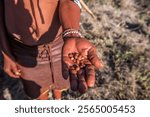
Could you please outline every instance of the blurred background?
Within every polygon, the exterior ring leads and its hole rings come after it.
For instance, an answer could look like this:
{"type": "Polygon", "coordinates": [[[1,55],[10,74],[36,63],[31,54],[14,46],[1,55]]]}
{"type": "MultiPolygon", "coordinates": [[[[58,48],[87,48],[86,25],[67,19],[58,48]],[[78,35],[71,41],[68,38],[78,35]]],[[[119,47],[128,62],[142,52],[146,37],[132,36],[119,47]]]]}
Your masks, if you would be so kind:
{"type": "MultiPolygon", "coordinates": [[[[77,92],[73,92],[69,90],[63,93],[63,99],[79,99],[84,100],[89,99],[93,100],[104,99],[110,100],[111,99],[122,99],[120,100],[129,99],[143,99],[150,99],[150,0],[83,0],[89,8],[94,14],[95,18],[94,18],[88,13],[83,9],[81,15],[81,30],[84,36],[89,40],[96,46],[99,57],[103,60],[105,67],[102,69],[96,70],[96,83],[94,88],[88,90],[87,93],[81,95],[77,92]]],[[[24,93],[22,83],[18,80],[9,78],[2,70],[2,65],[3,61],[1,53],[0,56],[0,99],[28,99],[24,93]]],[[[52,99],[50,91],[49,95],[50,99],[52,99]]]]}

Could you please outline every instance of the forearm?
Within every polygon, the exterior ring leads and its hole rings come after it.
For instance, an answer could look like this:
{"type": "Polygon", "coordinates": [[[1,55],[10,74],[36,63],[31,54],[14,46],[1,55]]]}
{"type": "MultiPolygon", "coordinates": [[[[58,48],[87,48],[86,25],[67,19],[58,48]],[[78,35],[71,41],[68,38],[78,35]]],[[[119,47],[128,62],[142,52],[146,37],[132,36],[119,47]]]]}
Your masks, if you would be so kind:
{"type": "Polygon", "coordinates": [[[75,29],[79,30],[80,28],[79,24],[80,20],[80,9],[78,5],[76,4],[71,0],[60,0],[59,15],[60,19],[63,29],[64,30],[71,29],[75,29]]]}
{"type": "Polygon", "coordinates": [[[6,31],[7,33],[4,20],[4,6],[2,5],[4,5],[2,0],[0,2],[0,48],[5,58],[6,57],[11,57],[12,58],[11,52],[10,51],[9,44],[7,39],[7,35],[6,31]]]}

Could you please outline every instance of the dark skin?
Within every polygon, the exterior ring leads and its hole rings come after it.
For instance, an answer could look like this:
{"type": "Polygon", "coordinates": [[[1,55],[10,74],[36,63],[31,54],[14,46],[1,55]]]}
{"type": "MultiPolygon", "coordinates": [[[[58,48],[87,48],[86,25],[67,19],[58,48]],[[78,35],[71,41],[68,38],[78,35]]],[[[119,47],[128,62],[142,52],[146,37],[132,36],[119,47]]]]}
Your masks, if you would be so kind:
{"type": "MultiPolygon", "coordinates": [[[[87,89],[87,87],[93,87],[95,83],[95,72],[94,68],[100,68],[103,66],[96,53],[96,49],[93,44],[88,41],[87,39],[83,38],[69,38],[64,40],[64,44],[62,52],[62,60],[63,76],[66,78],[70,78],[71,86],[72,89],[75,90],[79,90],[81,93],[84,93],[84,91],[82,92],[82,89],[87,89]],[[68,54],[75,52],[76,52],[83,55],[83,56],[87,57],[90,63],[83,69],[82,69],[76,74],[72,73],[69,69],[69,68],[72,64],[72,63],[68,57],[68,54]],[[79,79],[78,81],[76,80],[79,79]]],[[[80,10],[78,6],[73,2],[70,0],[60,0],[59,11],[59,19],[62,26],[62,31],[66,30],[70,28],[79,30],[80,28],[79,24],[80,20],[80,10]]],[[[2,39],[5,40],[7,40],[7,37],[5,33],[4,19],[0,18],[0,27],[4,27],[2,28],[0,28],[0,36],[1,46],[2,52],[4,56],[4,71],[9,75],[14,78],[19,78],[21,74],[20,75],[20,70],[18,67],[17,63],[13,58],[10,51],[9,44],[8,42],[3,42],[2,39]],[[4,47],[2,46],[7,45],[4,47]]],[[[47,25],[45,24],[40,34],[37,35],[36,39],[41,37],[37,37],[41,35],[42,35],[47,28],[47,25]]],[[[2,17],[3,13],[3,7],[1,2],[0,4],[0,14],[2,17]]],[[[52,11],[56,8],[54,7],[56,6],[52,5],[52,9],[49,10],[52,11]]],[[[46,17],[47,11],[44,11],[43,12],[44,15],[44,12],[46,17]]],[[[46,5],[46,4],[42,4],[44,8],[46,5]]],[[[39,23],[39,27],[42,27],[42,23],[41,26],[39,23]]],[[[17,29],[12,29],[10,30],[15,30],[14,33],[16,30],[17,29]]],[[[53,17],[52,15],[48,17],[53,17]]],[[[45,23],[47,21],[46,19],[45,23]]],[[[35,35],[32,36],[35,37],[35,35]]],[[[44,18],[47,19],[49,18],[44,18]]],[[[49,24],[48,27],[50,24],[49,22],[49,24]]]]}
{"type": "MultiPolygon", "coordinates": [[[[95,46],[86,39],[84,38],[69,38],[65,40],[63,48],[63,76],[67,78],[68,77],[70,77],[71,84],[71,88],[74,90],[78,90],[78,88],[80,92],[88,87],[93,87],[95,83],[95,72],[94,67],[99,68],[103,67],[102,63],[98,57],[96,53],[96,49],[95,46]],[[88,58],[90,63],[90,64],[88,63],[85,68],[81,70],[76,74],[69,70],[69,67],[73,65],[72,61],[69,58],[67,54],[75,52],[76,52],[88,58]]],[[[69,29],[67,28],[79,29],[80,15],[80,10],[78,6],[76,5],[72,5],[75,4],[71,2],[66,0],[62,0],[61,2],[60,11],[60,19],[64,30],[69,29]],[[61,11],[65,10],[68,14],[67,14],[64,12],[61,11]],[[62,8],[63,10],[61,10],[62,8]],[[68,18],[69,16],[69,20],[68,18]],[[77,18],[74,18],[75,17],[77,18]]]]}
{"type": "Polygon", "coordinates": [[[64,77],[68,77],[70,74],[71,83],[71,87],[72,85],[73,90],[78,90],[77,86],[78,84],[76,83],[78,83],[77,79],[79,79],[79,83],[85,85],[80,87],[93,87],[95,83],[95,72],[94,67],[99,68],[103,67],[102,66],[102,64],[99,59],[96,53],[96,49],[93,45],[93,44],[88,41],[87,39],[81,38],[71,38],[66,40],[63,49],[63,63],[64,61],[63,67],[64,73],[63,71],[64,77]],[[88,59],[90,63],[87,64],[85,68],[81,70],[76,74],[69,70],[69,66],[72,66],[73,64],[69,57],[68,56],[69,53],[74,53],[72,52],[76,52],[87,58],[89,58],[88,59]],[[80,83],[81,82],[87,82],[85,83],[80,83]],[[70,46],[71,44],[71,48],[70,46]],[[76,78],[77,77],[79,78],[76,78]]]}
{"type": "Polygon", "coordinates": [[[4,10],[3,1],[0,1],[0,18],[1,16],[0,21],[0,28],[1,26],[0,31],[0,41],[1,45],[0,46],[2,50],[2,53],[4,57],[4,68],[3,68],[6,73],[10,76],[15,78],[19,78],[19,75],[21,74],[16,75],[15,73],[14,75],[14,71],[18,72],[18,74],[20,70],[18,69],[17,64],[18,63],[14,62],[14,59],[12,55],[11,54],[8,42],[6,38],[7,38],[6,29],[5,25],[4,24],[4,10]],[[4,39],[5,41],[2,40],[4,39]]]}

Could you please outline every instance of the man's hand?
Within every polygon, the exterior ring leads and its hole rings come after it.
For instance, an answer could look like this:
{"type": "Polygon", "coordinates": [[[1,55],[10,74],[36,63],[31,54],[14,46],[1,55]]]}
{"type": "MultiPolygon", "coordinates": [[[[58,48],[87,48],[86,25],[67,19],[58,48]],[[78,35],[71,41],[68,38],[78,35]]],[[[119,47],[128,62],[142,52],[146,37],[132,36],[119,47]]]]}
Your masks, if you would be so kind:
{"type": "Polygon", "coordinates": [[[10,58],[5,54],[3,52],[4,58],[4,67],[3,68],[6,73],[10,76],[14,78],[19,78],[21,74],[21,72],[18,67],[16,63],[10,58]]]}
{"type": "Polygon", "coordinates": [[[63,48],[63,62],[62,66],[63,70],[63,75],[65,79],[70,78],[71,89],[75,91],[79,90],[80,93],[85,93],[88,87],[93,87],[95,83],[95,72],[94,67],[99,68],[103,67],[103,65],[101,61],[99,59],[96,53],[96,49],[93,44],[88,41],[87,39],[79,38],[70,38],[66,40],[65,40],[63,48]],[[72,53],[76,53],[84,58],[86,58],[85,66],[79,69],[79,67],[77,72],[74,72],[74,71],[70,69],[74,64],[74,62],[70,59],[69,54],[71,54],[72,53]]]}

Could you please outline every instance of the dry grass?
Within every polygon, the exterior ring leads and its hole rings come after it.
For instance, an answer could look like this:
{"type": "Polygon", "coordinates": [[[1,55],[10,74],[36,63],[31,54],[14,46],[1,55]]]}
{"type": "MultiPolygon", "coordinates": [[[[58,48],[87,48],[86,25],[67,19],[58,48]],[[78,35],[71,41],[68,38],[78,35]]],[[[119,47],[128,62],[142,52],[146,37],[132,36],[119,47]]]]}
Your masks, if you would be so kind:
{"type": "Polygon", "coordinates": [[[94,43],[97,48],[98,54],[103,60],[105,64],[105,68],[96,72],[97,79],[95,88],[89,90],[86,94],[82,95],[70,91],[64,94],[64,99],[150,99],[150,31],[150,9],[148,1],[140,0],[85,0],[85,1],[92,11],[96,16],[96,19],[93,19],[89,14],[84,11],[82,13],[81,25],[84,35],[93,43],[94,43]]]}

